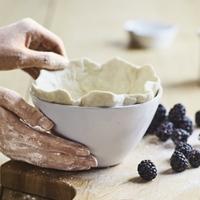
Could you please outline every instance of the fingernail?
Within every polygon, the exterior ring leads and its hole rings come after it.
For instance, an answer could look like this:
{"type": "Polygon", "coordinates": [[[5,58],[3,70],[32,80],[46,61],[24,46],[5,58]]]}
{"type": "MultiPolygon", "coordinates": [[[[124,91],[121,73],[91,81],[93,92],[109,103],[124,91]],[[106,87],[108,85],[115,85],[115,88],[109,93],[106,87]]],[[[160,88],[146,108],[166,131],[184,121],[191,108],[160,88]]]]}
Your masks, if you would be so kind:
{"type": "Polygon", "coordinates": [[[76,150],[76,155],[79,156],[86,156],[90,155],[90,151],[86,149],[80,149],[80,148],[76,150]]]}
{"type": "Polygon", "coordinates": [[[54,125],[52,121],[51,121],[47,118],[46,117],[42,117],[42,119],[41,117],[38,123],[38,125],[42,128],[46,130],[51,130],[52,129],[54,125]]]}
{"type": "Polygon", "coordinates": [[[91,161],[89,163],[91,167],[97,167],[98,166],[98,162],[96,158],[95,157],[91,155],[89,160],[91,161]]]}

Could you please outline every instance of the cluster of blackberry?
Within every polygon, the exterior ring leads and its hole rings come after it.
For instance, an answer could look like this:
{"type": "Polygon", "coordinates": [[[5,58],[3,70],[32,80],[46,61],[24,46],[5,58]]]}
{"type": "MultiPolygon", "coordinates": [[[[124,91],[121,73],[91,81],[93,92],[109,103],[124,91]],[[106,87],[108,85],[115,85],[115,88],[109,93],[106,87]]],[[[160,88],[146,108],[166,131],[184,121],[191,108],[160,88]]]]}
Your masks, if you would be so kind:
{"type": "MultiPolygon", "coordinates": [[[[170,159],[170,164],[172,169],[176,172],[181,172],[185,170],[190,167],[196,168],[200,166],[200,150],[194,149],[191,145],[187,143],[188,137],[192,134],[193,130],[193,124],[191,120],[186,116],[186,110],[183,105],[179,103],[180,104],[175,104],[173,108],[169,112],[167,117],[167,112],[164,106],[160,104],[152,121],[147,131],[147,133],[155,134],[160,140],[164,142],[170,139],[174,142],[175,146],[175,150],[170,159]]],[[[153,179],[157,176],[157,171],[156,167],[152,161],[148,160],[142,160],[138,166],[138,172],[141,177],[145,180],[149,181],[153,179]]],[[[195,120],[197,127],[200,127],[200,110],[195,115],[195,120]]]]}
{"type": "Polygon", "coordinates": [[[175,150],[170,159],[170,164],[173,170],[177,172],[181,172],[190,167],[188,166],[191,165],[191,167],[196,168],[200,166],[200,151],[196,149],[194,149],[191,145],[182,142],[177,145],[176,146],[175,150]]]}
{"type": "Polygon", "coordinates": [[[180,142],[186,142],[193,131],[193,124],[189,117],[186,116],[186,110],[185,108],[182,104],[178,103],[180,104],[175,104],[174,106],[169,112],[168,116],[167,117],[167,112],[165,107],[161,104],[159,105],[155,115],[147,131],[147,133],[152,133],[156,135],[162,142],[167,141],[170,137],[174,143],[177,144],[180,142]]]}
{"type": "MultiPolygon", "coordinates": [[[[170,164],[172,169],[176,172],[182,172],[191,166],[191,167],[196,168],[200,166],[200,151],[196,149],[192,149],[194,148],[190,145],[186,143],[180,143],[176,146],[175,150],[170,159],[170,164]]],[[[144,160],[140,162],[137,169],[140,176],[142,178],[147,181],[149,181],[153,179],[157,176],[157,171],[156,167],[152,161],[148,160],[144,160]]]]}

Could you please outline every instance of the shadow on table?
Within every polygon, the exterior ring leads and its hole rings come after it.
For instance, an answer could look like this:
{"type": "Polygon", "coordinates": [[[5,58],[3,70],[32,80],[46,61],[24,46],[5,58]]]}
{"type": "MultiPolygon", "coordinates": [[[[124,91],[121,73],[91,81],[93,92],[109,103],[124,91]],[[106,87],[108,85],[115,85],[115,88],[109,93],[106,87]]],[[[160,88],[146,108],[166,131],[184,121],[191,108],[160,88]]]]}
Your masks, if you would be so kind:
{"type": "Polygon", "coordinates": [[[170,168],[165,170],[164,170],[159,173],[162,175],[170,175],[176,173],[170,168]]]}
{"type": "Polygon", "coordinates": [[[147,183],[148,181],[145,180],[138,176],[136,177],[134,177],[128,180],[128,182],[139,184],[147,183]]]}
{"type": "Polygon", "coordinates": [[[166,149],[174,149],[174,143],[171,141],[163,142],[156,136],[152,134],[153,135],[145,136],[148,137],[147,140],[148,143],[154,145],[164,145],[162,146],[166,149]]]}
{"type": "Polygon", "coordinates": [[[142,47],[140,44],[135,41],[131,42],[132,43],[127,43],[123,41],[118,40],[114,40],[112,41],[107,41],[107,42],[106,44],[113,47],[122,49],[127,50],[144,50],[147,48],[142,47]]]}

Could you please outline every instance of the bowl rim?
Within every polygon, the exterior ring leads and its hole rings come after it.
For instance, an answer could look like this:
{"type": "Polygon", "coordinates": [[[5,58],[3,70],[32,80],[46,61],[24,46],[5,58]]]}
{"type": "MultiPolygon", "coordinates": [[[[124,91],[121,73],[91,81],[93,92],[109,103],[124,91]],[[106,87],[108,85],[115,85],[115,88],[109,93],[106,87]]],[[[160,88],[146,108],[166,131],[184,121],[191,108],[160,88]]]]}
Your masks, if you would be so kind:
{"type": "Polygon", "coordinates": [[[38,97],[37,97],[31,93],[30,94],[32,99],[36,99],[37,102],[38,100],[48,104],[54,104],[52,105],[62,106],[70,108],[81,109],[99,109],[103,110],[104,109],[108,110],[109,108],[109,110],[114,109],[120,109],[139,107],[144,105],[149,104],[156,100],[156,99],[160,99],[163,93],[163,89],[164,88],[160,87],[155,97],[152,99],[146,102],[142,103],[141,103],[130,105],[110,107],[98,107],[82,106],[70,105],[54,103],[55,102],[50,102],[43,100],[38,97]]]}
{"type": "Polygon", "coordinates": [[[155,37],[161,34],[169,34],[170,32],[174,34],[177,33],[178,29],[176,25],[163,22],[159,21],[146,20],[138,19],[129,19],[131,20],[127,20],[124,24],[124,29],[128,32],[133,33],[139,36],[154,37],[155,37]],[[134,25],[138,26],[138,24],[144,24],[142,23],[146,23],[150,25],[151,27],[154,23],[154,25],[159,25],[160,27],[161,28],[156,28],[153,33],[143,32],[138,32],[137,29],[135,29],[134,25]]]}

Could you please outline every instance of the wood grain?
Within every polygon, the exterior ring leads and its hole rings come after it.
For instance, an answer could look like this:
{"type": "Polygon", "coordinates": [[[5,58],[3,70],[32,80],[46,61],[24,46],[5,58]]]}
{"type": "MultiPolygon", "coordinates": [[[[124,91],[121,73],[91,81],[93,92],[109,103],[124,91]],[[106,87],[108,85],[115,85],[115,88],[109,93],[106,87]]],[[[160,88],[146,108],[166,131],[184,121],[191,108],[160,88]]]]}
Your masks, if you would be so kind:
{"type": "Polygon", "coordinates": [[[1,166],[1,185],[3,189],[3,197],[11,195],[12,192],[9,192],[5,189],[8,188],[14,191],[17,191],[21,193],[25,193],[36,196],[54,200],[71,200],[75,196],[76,192],[72,186],[64,182],[65,176],[67,177],[69,173],[66,173],[54,170],[48,170],[37,167],[21,162],[14,161],[10,161],[1,166]]]}
{"type": "MultiPolygon", "coordinates": [[[[174,150],[174,144],[170,141],[164,143],[160,142],[155,136],[146,136],[140,143],[126,158],[123,163],[117,166],[108,168],[92,170],[85,172],[67,172],[37,168],[32,166],[31,165],[13,161],[3,165],[2,178],[1,178],[3,186],[19,192],[28,192],[35,195],[36,194],[45,198],[46,194],[53,199],[58,195],[61,197],[67,197],[67,193],[73,194],[67,189],[71,188],[75,188],[76,194],[73,200],[143,200],[147,199],[154,200],[158,200],[163,199],[170,200],[174,199],[179,200],[186,200],[190,199],[195,200],[199,200],[200,193],[199,186],[200,182],[199,177],[200,169],[189,169],[182,173],[174,173],[171,169],[169,162],[170,157],[174,150]],[[158,175],[156,179],[150,182],[145,182],[138,176],[137,169],[138,163],[144,159],[149,159],[153,161],[157,167],[158,171],[158,175]]],[[[198,141],[199,130],[195,130],[189,141],[195,148],[200,148],[199,139],[198,141]]],[[[58,200],[65,200],[63,199],[55,199],[58,200]]]]}
{"type": "Polygon", "coordinates": [[[21,199],[26,200],[51,200],[53,199],[42,198],[44,197],[39,197],[35,195],[26,194],[21,192],[16,191],[6,188],[4,188],[2,195],[1,200],[23,200],[21,199]]]}
{"type": "MultiPolygon", "coordinates": [[[[199,13],[200,2],[197,0],[125,0],[103,0],[99,1],[89,0],[85,1],[73,0],[59,0],[54,4],[55,16],[53,17],[48,13],[49,19],[45,19],[50,23],[50,29],[59,35],[63,39],[70,58],[75,58],[85,56],[100,62],[102,62],[114,56],[119,56],[124,58],[131,62],[139,65],[148,64],[154,65],[161,78],[164,88],[163,102],[169,109],[174,103],[181,102],[185,104],[189,115],[193,117],[196,110],[200,109],[199,98],[200,100],[199,71],[199,41],[196,33],[199,25],[200,11],[199,13]],[[137,18],[150,19],[172,23],[177,25],[179,29],[179,33],[173,45],[167,49],[131,49],[127,48],[128,40],[127,35],[123,29],[123,25],[126,20],[131,18],[135,19],[137,18]]],[[[140,143],[127,157],[121,165],[111,168],[95,170],[83,173],[67,174],[63,180],[67,184],[71,184],[76,190],[75,200],[159,200],[161,199],[170,200],[174,199],[179,200],[199,200],[200,194],[199,186],[200,184],[200,169],[191,169],[179,174],[174,174],[170,169],[169,160],[174,148],[173,144],[169,142],[162,144],[154,136],[143,139],[140,143]],[[158,177],[153,181],[145,184],[138,176],[136,168],[138,163],[143,159],[151,159],[156,165],[158,169],[158,177]],[[175,187],[173,183],[177,183],[175,187]]],[[[33,17],[42,23],[47,7],[47,0],[36,0],[30,4],[25,0],[20,0],[14,8],[8,13],[8,7],[12,5],[13,0],[0,0],[5,6],[0,7],[2,19],[2,25],[27,15],[33,17]]],[[[23,95],[27,85],[27,78],[19,72],[0,72],[0,85],[2,85],[18,91],[23,95]]],[[[198,139],[199,130],[196,130],[189,142],[197,147],[200,147],[198,139]]],[[[6,158],[0,155],[0,163],[5,162],[6,158]]],[[[8,195],[14,191],[7,191],[8,195]]]]}

